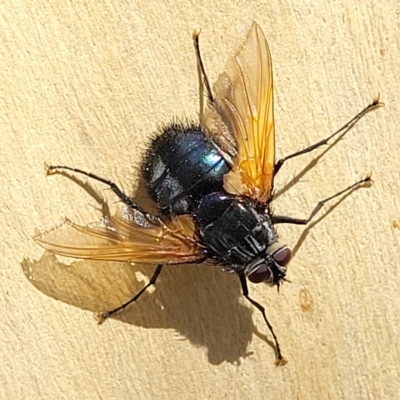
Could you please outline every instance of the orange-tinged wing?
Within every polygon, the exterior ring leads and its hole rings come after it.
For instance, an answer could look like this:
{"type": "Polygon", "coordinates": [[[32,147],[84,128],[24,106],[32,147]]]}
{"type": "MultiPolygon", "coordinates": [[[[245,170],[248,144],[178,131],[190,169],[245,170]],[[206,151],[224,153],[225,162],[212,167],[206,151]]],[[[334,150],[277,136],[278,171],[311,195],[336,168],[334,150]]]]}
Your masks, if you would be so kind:
{"type": "Polygon", "coordinates": [[[237,52],[228,60],[225,73],[221,74],[214,87],[215,101],[205,119],[205,123],[212,136],[215,134],[217,144],[222,143],[221,148],[233,158],[233,169],[224,177],[224,187],[227,192],[238,195],[247,196],[263,204],[270,200],[273,185],[275,158],[275,143],[273,105],[273,82],[271,56],[267,42],[261,29],[254,21],[237,52]],[[230,140],[225,132],[228,131],[235,142],[234,150],[229,144],[230,140]],[[217,138],[218,134],[223,135],[222,139],[217,138]],[[219,122],[216,113],[220,118],[219,122]]]}
{"type": "Polygon", "coordinates": [[[101,221],[84,226],[78,225],[66,219],[60,226],[48,231],[37,235],[33,238],[44,248],[59,255],[77,258],[97,260],[116,261],[125,261],[160,264],[183,263],[192,262],[204,258],[203,250],[198,244],[193,221],[188,215],[176,217],[165,223],[158,218],[147,219],[143,214],[124,205],[114,216],[105,216],[101,221]]]}

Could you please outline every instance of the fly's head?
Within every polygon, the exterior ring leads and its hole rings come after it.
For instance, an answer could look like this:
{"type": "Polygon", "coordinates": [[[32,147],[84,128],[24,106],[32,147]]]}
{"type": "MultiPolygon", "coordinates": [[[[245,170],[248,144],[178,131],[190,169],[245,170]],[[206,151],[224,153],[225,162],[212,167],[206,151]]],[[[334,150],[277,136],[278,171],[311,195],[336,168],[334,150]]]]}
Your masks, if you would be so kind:
{"type": "Polygon", "coordinates": [[[257,283],[265,282],[271,285],[279,285],[280,281],[286,277],[287,265],[291,259],[292,253],[290,249],[287,246],[276,241],[268,247],[266,253],[246,266],[245,273],[250,282],[257,283]]]}

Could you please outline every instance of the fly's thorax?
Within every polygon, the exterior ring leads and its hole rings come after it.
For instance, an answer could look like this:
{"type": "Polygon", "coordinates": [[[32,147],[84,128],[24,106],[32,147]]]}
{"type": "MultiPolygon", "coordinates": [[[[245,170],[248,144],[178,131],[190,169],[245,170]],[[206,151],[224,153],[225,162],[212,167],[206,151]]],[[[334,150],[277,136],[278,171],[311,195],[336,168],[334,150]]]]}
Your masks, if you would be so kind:
{"type": "Polygon", "coordinates": [[[236,270],[249,270],[248,275],[255,277],[263,272],[261,260],[272,258],[267,265],[272,265],[275,261],[274,257],[278,258],[282,253],[277,249],[269,250],[277,241],[277,235],[268,212],[259,213],[255,203],[245,198],[239,198],[223,192],[215,192],[203,197],[196,212],[196,221],[198,225],[200,237],[203,244],[212,251],[215,258],[229,268],[236,270]]]}
{"type": "Polygon", "coordinates": [[[288,264],[291,258],[292,254],[291,250],[285,245],[276,241],[268,247],[265,254],[254,260],[246,266],[245,273],[249,280],[254,283],[258,283],[265,282],[272,285],[278,285],[281,280],[285,278],[288,264]]]}

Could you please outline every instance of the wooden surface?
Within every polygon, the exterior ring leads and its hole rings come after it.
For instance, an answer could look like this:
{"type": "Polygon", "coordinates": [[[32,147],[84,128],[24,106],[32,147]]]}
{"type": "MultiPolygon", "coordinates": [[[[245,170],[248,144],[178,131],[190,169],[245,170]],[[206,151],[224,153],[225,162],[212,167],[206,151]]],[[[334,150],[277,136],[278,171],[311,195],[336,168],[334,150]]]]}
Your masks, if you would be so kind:
{"type": "MultiPolygon", "coordinates": [[[[273,0],[266,2],[220,2],[211,8],[208,2],[191,5],[183,0],[167,1],[51,2],[43,1],[3,2],[0,8],[0,161],[1,284],[0,399],[12,399],[398,399],[400,392],[400,354],[399,179],[400,51],[398,1],[320,2],[273,0]],[[191,36],[193,29],[202,29],[201,44],[207,71],[214,82],[238,40],[238,30],[251,19],[257,19],[271,46],[275,83],[275,109],[278,157],[314,143],[336,129],[379,94],[386,107],[369,114],[292,187],[276,199],[274,206],[278,212],[301,217],[308,214],[316,202],[373,171],[374,187],[354,192],[310,230],[299,227],[279,227],[280,236],[296,251],[287,274],[292,283],[285,283],[279,292],[264,285],[250,285],[251,295],[265,306],[289,363],[280,369],[274,366],[274,349],[263,340],[267,332],[260,315],[242,299],[237,278],[212,267],[182,266],[165,269],[155,290],[143,296],[140,302],[98,328],[91,314],[115,306],[141,288],[155,267],[149,266],[58,259],[43,251],[31,238],[36,229],[49,229],[66,216],[80,223],[99,219],[105,198],[112,209],[116,199],[102,186],[78,177],[81,186],[62,176],[45,177],[44,162],[76,166],[115,180],[131,194],[135,183],[135,168],[149,136],[160,123],[170,121],[175,116],[196,118],[198,110],[198,85],[191,36]]],[[[277,188],[283,188],[322,152],[318,151],[287,163],[278,175],[277,188]]]]}

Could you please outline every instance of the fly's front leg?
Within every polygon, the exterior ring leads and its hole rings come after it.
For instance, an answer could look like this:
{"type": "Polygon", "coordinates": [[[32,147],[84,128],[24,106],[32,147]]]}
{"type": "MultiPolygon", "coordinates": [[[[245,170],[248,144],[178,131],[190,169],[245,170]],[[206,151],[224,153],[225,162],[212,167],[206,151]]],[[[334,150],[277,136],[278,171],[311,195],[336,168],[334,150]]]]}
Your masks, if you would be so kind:
{"type": "Polygon", "coordinates": [[[248,290],[246,277],[243,271],[239,271],[238,273],[242,288],[243,296],[255,307],[260,311],[266,324],[272,335],[275,343],[276,357],[276,365],[283,365],[287,363],[287,359],[284,357],[282,355],[279,343],[276,335],[271,324],[270,323],[266,315],[265,308],[256,301],[252,299],[249,295],[249,291],[248,290]]]}
{"type": "Polygon", "coordinates": [[[346,188],[347,189],[342,190],[334,195],[320,201],[315,207],[312,211],[310,215],[307,219],[303,219],[295,218],[284,216],[272,216],[271,219],[273,224],[278,224],[285,223],[289,224],[306,225],[310,222],[321,209],[324,205],[326,203],[333,199],[362,185],[367,183],[369,185],[373,183],[372,178],[371,180],[371,175],[367,175],[364,179],[360,180],[346,188]]]}

